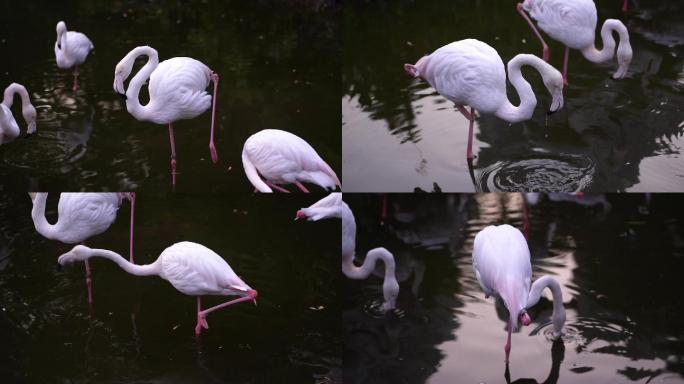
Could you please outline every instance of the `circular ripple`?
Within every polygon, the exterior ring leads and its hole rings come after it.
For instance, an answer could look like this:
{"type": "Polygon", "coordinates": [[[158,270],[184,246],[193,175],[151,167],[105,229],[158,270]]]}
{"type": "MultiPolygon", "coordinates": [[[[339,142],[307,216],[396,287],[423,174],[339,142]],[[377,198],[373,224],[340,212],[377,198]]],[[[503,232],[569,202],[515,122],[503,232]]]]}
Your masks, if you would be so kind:
{"type": "Polygon", "coordinates": [[[32,136],[27,138],[20,137],[9,145],[5,146],[2,156],[2,162],[9,167],[31,170],[37,172],[58,173],[62,174],[67,173],[73,168],[73,163],[85,155],[86,147],[84,138],[77,134],[67,131],[47,131],[40,131],[32,136]]]}
{"type": "Polygon", "coordinates": [[[394,308],[393,310],[386,312],[382,311],[383,300],[372,300],[363,305],[362,310],[363,313],[372,318],[383,318],[392,315],[398,318],[402,318],[405,317],[405,311],[398,308],[394,308]]]}
{"type": "Polygon", "coordinates": [[[485,168],[481,169],[477,178],[477,186],[483,191],[519,192],[519,191],[542,192],[573,192],[585,190],[591,185],[593,179],[595,164],[588,156],[565,154],[554,155],[546,154],[541,154],[536,157],[519,160],[499,161],[485,168]]]}

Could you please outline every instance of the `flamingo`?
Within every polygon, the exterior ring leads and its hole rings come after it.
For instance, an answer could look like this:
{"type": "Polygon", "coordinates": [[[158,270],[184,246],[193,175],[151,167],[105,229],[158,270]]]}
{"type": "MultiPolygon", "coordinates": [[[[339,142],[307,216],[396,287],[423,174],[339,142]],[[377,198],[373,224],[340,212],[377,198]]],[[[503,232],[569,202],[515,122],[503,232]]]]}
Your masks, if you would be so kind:
{"type": "Polygon", "coordinates": [[[507,341],[505,345],[506,362],[508,362],[511,346],[511,333],[514,328],[518,329],[518,319],[525,325],[529,325],[531,320],[526,310],[535,305],[539,300],[543,289],[547,287],[551,290],[553,297],[553,312],[552,317],[553,329],[553,338],[559,338],[562,334],[562,330],[566,317],[559,283],[552,276],[543,276],[538,279],[530,286],[532,274],[530,259],[530,253],[524,236],[517,228],[505,224],[497,226],[487,226],[475,236],[472,256],[475,275],[487,298],[492,295],[501,299],[509,312],[508,331],[507,341]]]}
{"type": "Polygon", "coordinates": [[[90,51],[94,49],[94,45],[86,35],[80,32],[68,31],[66,25],[63,21],[59,21],[56,26],[57,38],[54,49],[57,65],[60,69],[68,69],[74,67],[74,80],[73,91],[75,92],[78,88],[78,80],[79,71],[78,66],[84,63],[90,51]]]}
{"type": "MultiPolygon", "coordinates": [[[[135,193],[61,193],[58,205],[58,221],[54,224],[50,224],[45,217],[45,212],[47,197],[47,193],[30,193],[33,203],[31,215],[37,232],[46,238],[68,244],[74,244],[81,243],[91,237],[102,233],[107,230],[115,220],[117,212],[124,198],[131,202],[130,228],[130,261],[134,261],[133,250],[133,238],[135,193]]],[[[85,259],[86,279],[88,294],[88,302],[92,304],[92,277],[89,263],[85,259]]]]}
{"type": "Polygon", "coordinates": [[[211,312],[243,301],[252,300],[256,304],[257,291],[251,288],[236,275],[227,262],[212,250],[198,243],[184,241],[171,245],[163,251],[155,262],[145,265],[137,265],[128,261],[118,254],[112,251],[103,249],[94,249],[81,245],[76,245],[72,250],[58,257],[58,264],[63,265],[77,261],[86,261],[92,257],[100,257],[108,259],[114,262],[125,271],[135,276],[147,276],[156,275],[168,281],[178,290],[186,295],[197,296],[197,323],[195,327],[195,334],[199,336],[203,328],[208,329],[206,317],[211,312]],[[203,310],[201,308],[201,295],[235,295],[241,297],[203,310]]]}
{"type": "Polygon", "coordinates": [[[396,306],[396,302],[399,292],[399,285],[396,277],[394,255],[384,248],[376,248],[369,251],[361,267],[354,265],[356,226],[355,219],[348,205],[342,200],[342,193],[332,193],[307,208],[300,209],[296,214],[296,219],[305,218],[312,222],[327,218],[341,218],[342,222],[342,271],[348,278],[361,280],[368,278],[374,270],[378,260],[384,261],[385,269],[383,288],[384,301],[381,307],[382,312],[392,311],[396,306]]]}
{"type": "Polygon", "coordinates": [[[595,63],[602,63],[613,58],[615,51],[615,42],[612,32],[617,32],[620,38],[617,52],[618,70],[612,75],[612,79],[621,79],[626,76],[632,57],[632,51],[629,41],[629,35],[626,27],[621,21],[614,19],[607,19],[601,29],[601,35],[603,48],[599,51],[595,45],[595,33],[597,22],[597,11],[593,0],[525,0],[517,5],[517,10],[528,23],[542,43],[544,62],[549,60],[549,50],[548,46],[527,13],[538,22],[540,28],[554,39],[559,41],[566,45],[563,69],[563,81],[567,85],[567,76],[569,52],[570,48],[580,50],[586,59],[595,63]]]}
{"type": "Polygon", "coordinates": [[[22,114],[27,125],[27,137],[36,132],[36,121],[37,115],[36,110],[33,106],[30,101],[29,95],[25,87],[16,83],[12,83],[5,89],[3,101],[0,104],[0,145],[10,142],[20,135],[20,131],[17,123],[10,109],[13,103],[15,94],[19,94],[22,101],[22,114]]]}
{"type": "Polygon", "coordinates": [[[444,97],[453,102],[458,110],[470,121],[467,152],[469,164],[473,160],[472,145],[475,110],[485,113],[491,113],[504,120],[513,123],[530,119],[537,103],[536,98],[529,83],[522,77],[521,70],[522,65],[530,65],[540,72],[545,86],[553,97],[549,113],[553,113],[563,106],[563,84],[561,74],[554,68],[534,55],[519,54],[508,62],[508,77],[518,93],[520,105],[516,107],[508,99],[506,93],[506,74],[502,60],[495,49],[483,42],[473,39],[465,39],[448,44],[421,58],[415,65],[405,63],[404,68],[410,76],[423,78],[444,97]],[[470,106],[469,112],[464,108],[466,104],[470,106]]]}
{"type": "Polygon", "coordinates": [[[219,75],[200,61],[187,57],[175,57],[159,62],[158,54],[156,50],[148,46],[138,46],[131,51],[116,65],[113,89],[125,100],[128,112],[140,121],[149,121],[158,124],[168,124],[171,152],[172,186],[176,184],[176,157],[174,133],[172,123],[179,120],[191,119],[196,117],[212,107],[211,128],[209,146],[211,157],[214,164],[219,160],[214,142],[214,135],[216,104],[219,75]],[[124,82],[130,75],[136,58],[143,55],[148,57],[147,62],[131,80],[128,89],[124,89],[124,82]],[[142,86],[149,77],[149,102],[144,106],[140,104],[139,95],[142,86]],[[210,81],[214,82],[213,98],[205,90],[208,86],[210,81]]]}
{"type": "Polygon", "coordinates": [[[304,181],[316,184],[326,189],[334,189],[341,184],[336,174],[332,169],[305,140],[289,132],[273,129],[265,129],[250,136],[245,142],[242,154],[243,167],[248,178],[257,191],[264,192],[273,192],[272,188],[284,192],[289,191],[277,184],[293,183],[302,191],[308,193],[308,189],[300,182],[304,181]]]}

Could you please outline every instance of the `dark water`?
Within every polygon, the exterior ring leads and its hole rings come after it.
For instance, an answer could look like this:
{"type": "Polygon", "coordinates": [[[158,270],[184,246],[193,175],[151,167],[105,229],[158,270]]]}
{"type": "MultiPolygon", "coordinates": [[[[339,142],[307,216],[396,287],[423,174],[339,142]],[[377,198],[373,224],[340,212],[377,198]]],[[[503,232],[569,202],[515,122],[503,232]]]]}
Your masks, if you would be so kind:
{"type": "MultiPolygon", "coordinates": [[[[478,117],[475,127],[474,150],[476,157],[474,167],[475,185],[471,180],[466,160],[467,120],[424,81],[412,79],[404,73],[402,64],[410,63],[448,43],[466,38],[475,38],[492,45],[506,62],[519,53],[541,54],[541,45],[527,24],[515,10],[516,1],[485,0],[444,2],[437,0],[372,2],[350,1],[344,4],[343,24],[342,113],[344,191],[354,192],[409,192],[416,188],[457,192],[538,190],[547,191],[681,191],[684,187],[681,153],[684,146],[684,96],[684,32],[681,21],[684,11],[682,1],[638,1],[638,8],[624,16],[619,1],[597,1],[599,23],[608,18],[619,18],[628,26],[634,55],[627,78],[617,82],[608,78],[616,68],[616,60],[600,65],[589,62],[577,51],[571,51],[569,66],[569,86],[564,90],[565,106],[561,111],[547,118],[544,109],[550,99],[538,76],[529,69],[523,74],[532,84],[539,101],[532,120],[512,125],[488,115],[478,117]]],[[[552,65],[561,69],[564,50],[562,44],[545,37],[550,47],[552,65]]],[[[509,98],[518,99],[513,89],[509,86],[509,98]]]]}
{"type": "MultiPolygon", "coordinates": [[[[341,167],[341,140],[339,132],[339,10],[329,2],[317,1],[122,1],[26,2],[3,2],[0,8],[0,48],[5,58],[0,65],[0,85],[3,89],[13,81],[26,86],[38,111],[38,135],[0,147],[0,178],[25,190],[130,190],[143,188],[158,192],[170,189],[169,140],[167,127],[138,121],[129,114],[112,87],[116,62],[138,45],[150,45],[158,51],[161,60],[177,56],[188,56],[201,60],[220,75],[217,111],[217,149],[220,163],[211,163],[208,147],[211,112],[207,112],[192,120],[175,123],[178,170],[177,191],[203,192],[252,191],[243,171],[240,158],[243,143],[252,133],[269,128],[288,130],[307,140],[339,175],[341,167]],[[96,46],[81,69],[80,90],[75,94],[71,91],[72,73],[57,69],[54,56],[55,25],[63,19],[69,29],[86,33],[96,46]]],[[[142,58],[134,70],[142,66],[142,58]]]]}
{"type": "MultiPolygon", "coordinates": [[[[30,216],[31,204],[28,195],[0,192],[0,375],[2,383],[277,383],[281,382],[306,383],[340,382],[342,349],[339,290],[340,221],[328,221],[315,224],[293,220],[296,210],[315,201],[317,196],[282,196],[278,198],[226,195],[217,197],[164,193],[149,196],[138,194],[136,218],[136,263],[150,263],[168,246],[178,241],[189,240],[204,244],[225,258],[238,275],[259,292],[258,306],[243,302],[208,315],[209,329],[204,331],[198,341],[193,334],[196,317],[194,297],[185,296],[159,277],[136,277],[129,275],[107,260],[93,258],[94,306],[91,313],[87,305],[83,266],[81,262],[60,272],[56,271],[56,257],[68,250],[70,246],[47,240],[35,232],[30,216]]],[[[106,232],[86,242],[92,247],[107,248],[127,255],[129,207],[125,204],[120,210],[117,220],[106,232]]],[[[56,194],[48,199],[48,219],[56,217],[56,194]]],[[[204,306],[225,301],[220,297],[204,297],[204,306]]]]}
{"type": "Polygon", "coordinates": [[[684,201],[680,195],[655,194],[649,199],[644,195],[608,195],[609,206],[589,206],[545,201],[531,208],[531,250],[534,279],[545,274],[554,276],[561,284],[567,319],[562,342],[552,342],[550,319],[552,308],[549,292],[531,311],[532,324],[512,336],[511,360],[507,378],[504,356],[506,309],[496,307],[492,299],[486,299],[472,271],[471,255],[474,236],[487,225],[506,223],[522,228],[522,200],[519,194],[444,195],[388,195],[389,208],[385,226],[380,226],[381,196],[346,194],[345,200],[354,212],[358,222],[357,255],[363,255],[371,247],[384,246],[395,254],[401,288],[397,311],[386,318],[372,318],[366,309],[372,302],[381,300],[381,277],[362,281],[345,279],[343,300],[344,354],[344,383],[493,383],[497,382],[540,383],[613,383],[622,382],[683,383],[684,376],[684,302],[678,293],[684,288],[681,277],[684,260],[684,201]]]}

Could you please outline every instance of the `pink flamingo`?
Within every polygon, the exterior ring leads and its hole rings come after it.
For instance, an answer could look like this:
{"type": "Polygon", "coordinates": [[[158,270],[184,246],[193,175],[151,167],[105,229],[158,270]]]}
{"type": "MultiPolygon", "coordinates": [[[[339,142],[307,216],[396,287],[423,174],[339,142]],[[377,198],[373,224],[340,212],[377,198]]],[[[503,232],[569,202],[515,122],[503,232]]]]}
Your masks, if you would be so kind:
{"type": "Polygon", "coordinates": [[[76,92],[78,88],[79,65],[84,63],[90,51],[94,49],[94,46],[88,37],[83,33],[71,31],[67,31],[66,25],[63,21],[59,21],[56,27],[57,39],[54,48],[57,66],[61,69],[68,69],[74,67],[74,78],[73,91],[76,92]]]}
{"type": "Polygon", "coordinates": [[[131,263],[115,252],[103,249],[92,249],[82,245],[78,245],[58,258],[59,265],[63,265],[76,261],[86,261],[92,257],[100,257],[108,259],[114,262],[125,271],[135,276],[147,276],[156,275],[168,281],[178,290],[186,295],[197,296],[197,322],[195,328],[195,334],[199,336],[203,328],[208,329],[206,318],[208,314],[219,309],[244,301],[251,300],[256,304],[257,291],[251,288],[237,276],[225,260],[210,249],[200,244],[186,241],[174,244],[163,251],[155,262],[145,265],[138,265],[131,263]],[[203,310],[201,308],[201,295],[233,295],[241,297],[203,310]]]}
{"type": "Polygon", "coordinates": [[[537,100],[530,84],[522,77],[521,70],[522,65],[529,65],[539,71],[546,87],[552,96],[552,100],[549,113],[553,113],[563,106],[563,83],[561,74],[552,66],[533,55],[519,54],[508,62],[508,77],[518,93],[520,104],[516,107],[509,101],[506,92],[506,73],[503,62],[495,49],[485,43],[474,39],[465,39],[448,44],[421,58],[415,65],[405,64],[404,69],[410,76],[423,78],[444,97],[453,102],[457,109],[470,121],[467,151],[467,159],[472,162],[473,125],[475,120],[474,110],[495,115],[500,118],[512,123],[530,119],[537,104],[537,100]],[[467,111],[464,105],[470,105],[470,111],[467,111]]]}
{"type": "MultiPolygon", "coordinates": [[[[33,203],[31,215],[37,232],[49,239],[68,244],[74,244],[81,243],[91,237],[105,232],[115,220],[117,212],[123,199],[127,199],[131,202],[129,251],[131,263],[134,259],[133,252],[133,233],[134,223],[135,193],[61,193],[58,205],[58,221],[54,224],[50,224],[45,216],[47,193],[30,193],[33,203]]],[[[89,263],[85,259],[86,279],[88,294],[88,302],[92,304],[92,277],[89,263]]]]}
{"type": "Polygon", "coordinates": [[[214,139],[215,116],[219,76],[200,61],[186,57],[176,57],[159,62],[158,54],[156,50],[148,46],[142,46],[132,49],[115,67],[114,90],[124,98],[128,112],[140,121],[149,121],[159,124],[168,124],[171,152],[172,186],[176,184],[176,157],[174,133],[172,123],[179,120],[190,119],[197,117],[212,106],[211,131],[209,145],[212,160],[215,164],[218,160],[214,139]],[[148,61],[136,75],[131,79],[128,90],[124,90],[124,82],[130,75],[136,58],[143,55],[148,57],[148,61]],[[149,77],[149,83],[148,90],[150,95],[148,105],[141,105],[139,99],[139,93],[143,85],[149,77]],[[211,80],[214,84],[213,97],[205,91],[211,80]]]}
{"type": "Polygon", "coordinates": [[[501,299],[509,312],[508,331],[507,341],[505,345],[506,362],[508,362],[511,348],[511,333],[514,328],[518,329],[518,319],[525,325],[529,325],[531,320],[526,310],[539,302],[542,290],[547,287],[551,290],[553,297],[553,309],[552,320],[554,329],[553,335],[556,339],[562,335],[562,328],[566,319],[560,286],[552,276],[543,276],[536,280],[530,287],[532,274],[530,259],[530,253],[524,235],[517,229],[509,225],[487,226],[475,236],[472,256],[475,275],[487,298],[492,295],[501,299]]]}
{"type": "Polygon", "coordinates": [[[601,35],[603,46],[601,50],[596,49],[595,42],[595,33],[597,22],[597,11],[593,0],[525,0],[517,5],[517,10],[528,23],[542,43],[544,62],[549,60],[549,50],[548,46],[527,13],[538,22],[539,27],[554,39],[560,41],[566,46],[564,59],[563,74],[564,82],[567,86],[568,57],[570,48],[580,50],[585,58],[595,63],[602,63],[613,58],[616,44],[612,32],[616,31],[620,38],[617,53],[618,69],[613,75],[613,79],[621,79],[625,77],[632,58],[632,52],[627,29],[621,21],[614,19],[607,19],[601,29],[601,35]]]}
{"type": "Polygon", "coordinates": [[[10,108],[12,107],[15,95],[20,94],[22,105],[22,114],[27,125],[27,130],[26,137],[32,135],[36,130],[36,121],[37,115],[36,110],[31,103],[28,92],[24,86],[16,83],[12,83],[5,89],[2,103],[0,103],[0,145],[10,142],[17,138],[20,134],[19,128],[10,108]]]}

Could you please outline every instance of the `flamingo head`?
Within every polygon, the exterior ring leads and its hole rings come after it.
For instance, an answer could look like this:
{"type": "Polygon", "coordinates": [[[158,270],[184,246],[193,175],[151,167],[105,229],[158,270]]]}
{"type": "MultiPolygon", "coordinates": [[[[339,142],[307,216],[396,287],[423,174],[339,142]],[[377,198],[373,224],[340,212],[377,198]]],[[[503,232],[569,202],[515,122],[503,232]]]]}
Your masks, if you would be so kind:
{"type": "Polygon", "coordinates": [[[531,321],[530,317],[527,313],[525,306],[527,301],[528,291],[523,284],[509,284],[506,289],[499,291],[505,305],[509,312],[509,317],[512,330],[516,330],[519,326],[519,322],[525,325],[529,325],[531,321]]]}
{"type": "Polygon", "coordinates": [[[418,60],[415,65],[411,64],[404,64],[404,69],[407,74],[415,78],[422,77],[425,65],[427,64],[427,60],[430,55],[425,55],[418,60]]]}
{"type": "Polygon", "coordinates": [[[297,211],[295,220],[305,218],[311,221],[316,221],[324,218],[341,217],[342,201],[342,194],[338,192],[334,192],[310,206],[306,208],[302,208],[297,211]]]}
{"type": "Polygon", "coordinates": [[[625,77],[632,59],[633,53],[629,41],[623,41],[621,40],[617,50],[618,70],[612,75],[613,79],[621,79],[625,77]]]}
{"type": "Polygon", "coordinates": [[[82,245],[76,245],[69,251],[59,256],[58,261],[59,265],[61,266],[78,261],[85,261],[91,254],[92,249],[86,246],[82,245]]]}
{"type": "Polygon", "coordinates": [[[128,61],[125,58],[116,65],[115,70],[114,82],[113,87],[115,92],[119,94],[125,101],[127,99],[126,95],[126,91],[124,87],[124,81],[128,78],[132,71],[132,62],[128,61]]]}
{"type": "Polygon", "coordinates": [[[561,73],[549,65],[546,70],[540,71],[545,86],[552,97],[552,100],[549,108],[548,115],[556,112],[562,108],[564,102],[563,97],[563,90],[564,82],[561,73]]]}
{"type": "Polygon", "coordinates": [[[61,50],[62,49],[61,45],[61,41],[60,37],[67,31],[66,26],[66,25],[63,21],[59,21],[56,26],[57,40],[57,48],[61,50]]]}
{"type": "Polygon", "coordinates": [[[25,108],[22,109],[22,114],[27,124],[27,137],[35,133],[36,129],[36,124],[37,114],[36,110],[32,105],[28,104],[25,108]]]}

